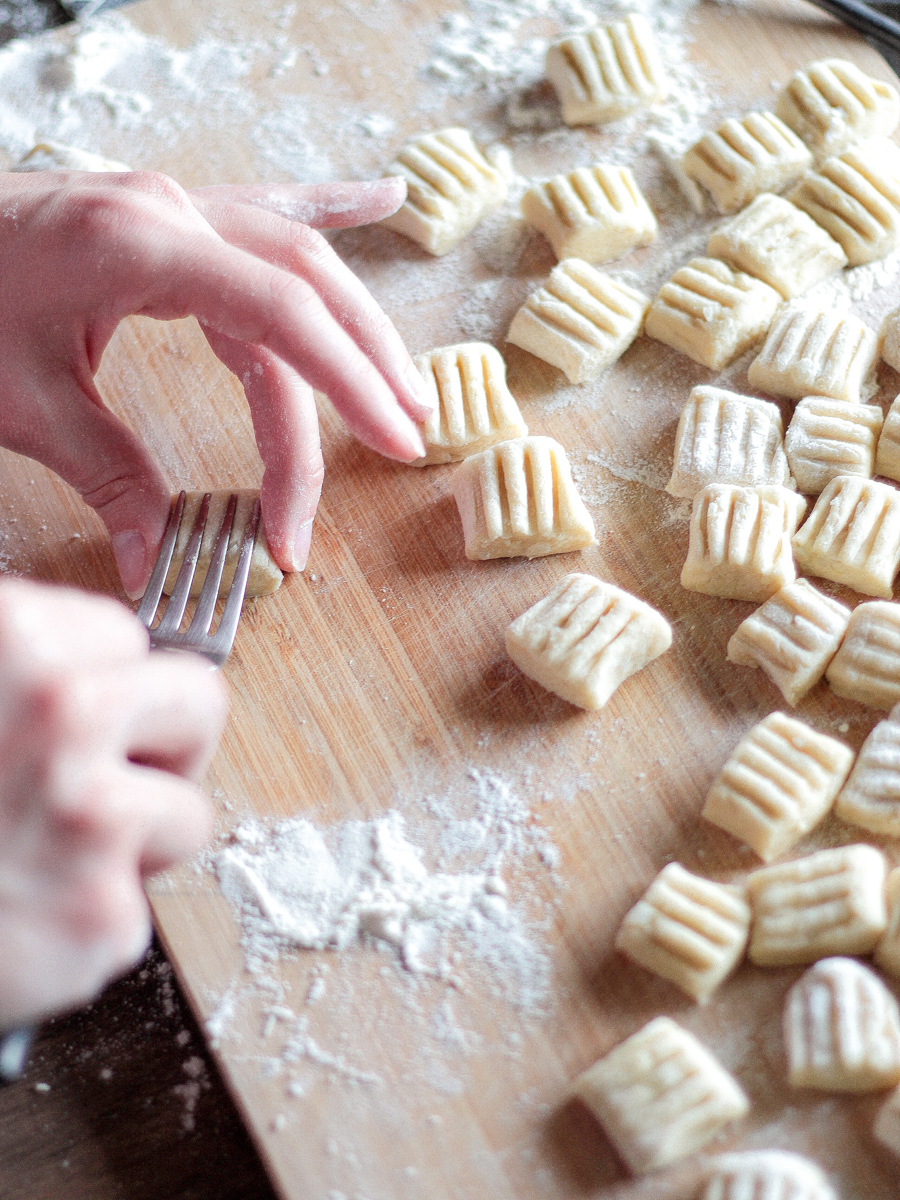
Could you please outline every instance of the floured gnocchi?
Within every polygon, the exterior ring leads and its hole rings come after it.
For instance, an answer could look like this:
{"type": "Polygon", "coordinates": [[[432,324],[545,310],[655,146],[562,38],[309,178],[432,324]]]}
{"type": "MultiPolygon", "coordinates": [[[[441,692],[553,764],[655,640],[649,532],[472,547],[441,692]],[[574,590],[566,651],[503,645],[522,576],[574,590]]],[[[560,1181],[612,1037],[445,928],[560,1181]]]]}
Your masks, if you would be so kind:
{"type": "Polygon", "coordinates": [[[894,131],[900,118],[900,96],[892,85],[868,76],[855,64],[845,59],[832,58],[817,61],[796,72],[778,96],[775,109],[777,115],[820,156],[834,153],[846,146],[874,134],[888,135],[894,131]]]}
{"type": "Polygon", "coordinates": [[[507,333],[507,340],[563,371],[572,384],[588,382],[614,363],[626,351],[638,333],[650,302],[642,293],[600,272],[581,259],[568,257],[554,268],[544,286],[530,296],[516,314],[507,333]]]}
{"type": "Polygon", "coordinates": [[[851,767],[854,753],[847,746],[782,713],[776,711],[754,726],[737,746],[707,796],[701,816],[745,842],[766,862],[782,855],[827,814],[851,767]]]}
{"type": "Polygon", "coordinates": [[[873,832],[895,837],[900,836],[900,708],[895,707],[887,718],[875,725],[864,742],[852,771],[835,804],[835,812],[842,820],[873,832]]]}
{"type": "Polygon", "coordinates": [[[696,258],[681,268],[662,287],[647,313],[644,330],[647,335],[670,346],[711,369],[721,370],[765,336],[781,303],[781,296],[768,285],[718,259],[696,258]]]}
{"type": "Polygon", "coordinates": [[[649,245],[657,236],[656,219],[639,188],[631,171],[626,167],[600,164],[593,167],[579,168],[565,175],[557,175],[528,189],[522,198],[521,209],[525,220],[548,238],[558,259],[577,257],[589,263],[602,263],[619,257],[635,247],[649,245]]]}
{"type": "Polygon", "coordinates": [[[842,247],[805,213],[782,197],[763,192],[746,208],[714,230],[707,243],[707,255],[721,259],[770,285],[786,300],[796,297],[845,266],[848,261],[842,247]]]}
{"type": "Polygon", "coordinates": [[[893,581],[900,564],[900,490],[886,484],[852,475],[839,475],[824,488],[807,520],[793,538],[794,553],[800,566],[811,574],[846,585],[861,593],[878,597],[891,598],[893,581]]]}
{"type": "Polygon", "coordinates": [[[579,707],[594,710],[603,707],[621,683],[667,650],[673,637],[668,623],[656,610],[623,590],[589,575],[575,573],[565,576],[549,594],[516,619],[507,629],[505,641],[508,654],[521,670],[544,687],[579,707]]]}
{"type": "Polygon", "coordinates": [[[773,403],[727,391],[720,388],[701,385],[693,389],[681,413],[677,429],[672,475],[666,489],[672,496],[692,498],[708,484],[759,485],[791,486],[791,478],[783,444],[783,428],[780,411],[773,403]]]}
{"type": "Polygon", "coordinates": [[[793,861],[757,869],[748,876],[747,885],[752,912],[752,929],[748,955],[753,962],[766,967],[809,963],[830,955],[863,955],[872,952],[887,927],[885,892],[886,863],[882,853],[867,844],[823,850],[793,861]]]}
{"type": "Polygon", "coordinates": [[[880,1090],[900,1082],[900,1013],[896,1000],[875,973],[852,958],[834,957],[819,961],[805,973],[788,994],[784,1014],[784,1032],[789,1071],[790,1086],[836,1092],[864,1092],[880,1090]]]}
{"type": "Polygon", "coordinates": [[[772,112],[754,112],[741,119],[728,118],[715,130],[703,135],[683,156],[682,167],[685,175],[706,189],[719,212],[725,214],[739,211],[761,193],[779,192],[797,180],[813,162],[813,156],[798,136],[772,112]]]}
{"type": "Polygon", "coordinates": [[[742,622],[729,641],[726,659],[737,664],[761,669],[779,689],[790,705],[796,706],[824,675],[839,646],[847,628],[851,613],[850,609],[818,591],[806,579],[797,579],[778,591],[742,622]]]}
{"type": "Polygon", "coordinates": [[[565,123],[571,126],[607,122],[648,106],[663,98],[668,91],[668,82],[650,25],[642,15],[633,12],[622,20],[596,26],[586,32],[564,38],[549,47],[546,57],[545,71],[559,98],[565,123]]]}
{"type": "MultiPolygon", "coordinates": [[[[228,490],[222,489],[210,493],[210,502],[198,560],[189,595],[192,599],[199,596],[213,555],[217,534],[221,528],[230,495],[237,494],[237,502],[220,587],[220,594],[225,594],[230,587],[238,561],[243,534],[259,496],[259,490],[246,489],[228,490]]],[[[261,525],[252,555],[246,593],[247,598],[268,595],[278,589],[284,577],[271,555],[261,525]]],[[[199,513],[204,495],[203,491],[186,492],[184,509],[172,558],[164,585],[164,594],[171,595],[185,554],[193,525],[199,513]]]]}
{"type": "Polygon", "coordinates": [[[481,151],[467,130],[460,128],[449,128],[437,132],[421,134],[402,149],[396,161],[387,169],[387,173],[402,177],[407,183],[407,198],[397,212],[381,221],[381,225],[409,237],[435,256],[442,256],[455,247],[487,213],[500,206],[506,198],[508,189],[505,176],[481,151]]]}
{"type": "Polygon", "coordinates": [[[681,584],[687,589],[714,596],[760,602],[764,601],[796,578],[791,538],[806,509],[806,501],[795,492],[774,485],[751,487],[711,484],[697,493],[693,501],[688,555],[681,573],[681,584]]]}
{"type": "Polygon", "coordinates": [[[713,1161],[705,1189],[698,1200],[840,1200],[823,1173],[815,1164],[799,1155],[783,1150],[752,1150],[720,1156],[713,1161]]]}
{"type": "Polygon", "coordinates": [[[878,336],[851,312],[797,303],[785,307],[775,320],[760,352],[748,369],[748,380],[752,386],[775,395],[796,399],[816,395],[843,401],[860,402],[862,386],[870,377],[878,357],[878,336]]]}
{"type": "Polygon", "coordinates": [[[613,1049],[574,1082],[573,1091],[595,1115],[633,1174],[644,1174],[666,1166],[699,1150],[728,1124],[749,1112],[749,1100],[736,1082],[696,1038],[668,1017],[658,1017],[613,1049]]]}
{"type": "Polygon", "coordinates": [[[828,683],[837,695],[889,711],[900,701],[900,604],[881,601],[872,601],[860,605],[853,610],[842,644],[826,672],[828,683]]]}
{"type": "Polygon", "coordinates": [[[800,491],[807,494],[819,494],[837,475],[856,475],[870,479],[874,470],[877,447],[884,419],[881,409],[875,405],[854,404],[811,395],[797,404],[785,438],[785,448],[792,475],[800,491]]]}
{"type": "Polygon", "coordinates": [[[624,918],[615,941],[616,947],[642,966],[672,982],[697,1001],[704,1004],[716,989],[741,961],[749,937],[750,911],[743,887],[721,884],[693,875],[677,863],[670,863],[661,871],[645,894],[624,918]]]}
{"type": "Polygon", "coordinates": [[[496,349],[484,343],[465,343],[435,350],[415,358],[416,366],[424,378],[434,406],[421,429],[427,453],[411,465],[421,466],[459,461],[496,443],[527,435],[528,430],[517,405],[507,386],[505,363],[496,349]]]}
{"type": "Polygon", "coordinates": [[[564,449],[550,437],[533,436],[505,441],[465,460],[457,469],[451,482],[464,532],[466,557],[475,560],[522,556],[530,558],[578,550],[595,543],[594,523],[576,490],[564,449]]]}

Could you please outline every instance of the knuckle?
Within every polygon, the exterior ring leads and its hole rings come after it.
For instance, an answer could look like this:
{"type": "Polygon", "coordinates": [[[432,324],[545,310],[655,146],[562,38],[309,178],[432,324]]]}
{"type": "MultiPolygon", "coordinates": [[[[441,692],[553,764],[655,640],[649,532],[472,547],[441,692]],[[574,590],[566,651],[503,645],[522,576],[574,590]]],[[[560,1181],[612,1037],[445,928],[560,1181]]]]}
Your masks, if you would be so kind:
{"type": "Polygon", "coordinates": [[[318,231],[307,225],[297,222],[290,225],[287,234],[291,251],[296,257],[321,256],[329,256],[333,253],[328,242],[318,231]]]}
{"type": "Polygon", "coordinates": [[[154,171],[133,171],[121,178],[123,186],[129,190],[180,210],[192,207],[186,192],[173,178],[162,172],[154,171]]]}

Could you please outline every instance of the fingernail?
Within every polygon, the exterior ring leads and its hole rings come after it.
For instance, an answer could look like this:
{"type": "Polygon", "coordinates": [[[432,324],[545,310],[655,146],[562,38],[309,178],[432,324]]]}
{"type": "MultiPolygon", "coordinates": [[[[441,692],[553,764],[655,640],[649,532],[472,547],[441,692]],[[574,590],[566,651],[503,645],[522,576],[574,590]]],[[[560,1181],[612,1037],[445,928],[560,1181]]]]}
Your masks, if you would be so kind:
{"type": "Polygon", "coordinates": [[[436,398],[428,387],[424,378],[415,365],[411,363],[406,371],[405,380],[409,391],[413,399],[419,406],[428,411],[432,411],[436,403],[436,398]]]}
{"type": "Polygon", "coordinates": [[[123,587],[130,599],[135,600],[143,594],[147,579],[147,552],[145,540],[139,531],[126,531],[113,535],[112,546],[123,587]]]}
{"type": "Polygon", "coordinates": [[[311,519],[301,525],[295,537],[293,552],[293,567],[295,571],[301,571],[307,566],[311,543],[313,520],[311,519]]]}

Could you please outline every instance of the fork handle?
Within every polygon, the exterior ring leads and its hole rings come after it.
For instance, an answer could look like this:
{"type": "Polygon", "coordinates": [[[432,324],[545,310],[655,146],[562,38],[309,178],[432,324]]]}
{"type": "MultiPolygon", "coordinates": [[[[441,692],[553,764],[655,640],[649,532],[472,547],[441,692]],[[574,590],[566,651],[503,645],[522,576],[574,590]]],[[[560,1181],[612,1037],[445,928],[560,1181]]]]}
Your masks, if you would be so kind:
{"type": "Polygon", "coordinates": [[[900,22],[858,0],[809,0],[816,6],[841,20],[847,25],[861,33],[874,39],[895,53],[900,53],[900,22]]]}
{"type": "Polygon", "coordinates": [[[0,1035],[0,1084],[15,1082],[24,1074],[26,1067],[28,1054],[36,1031],[32,1028],[27,1027],[0,1035]]]}

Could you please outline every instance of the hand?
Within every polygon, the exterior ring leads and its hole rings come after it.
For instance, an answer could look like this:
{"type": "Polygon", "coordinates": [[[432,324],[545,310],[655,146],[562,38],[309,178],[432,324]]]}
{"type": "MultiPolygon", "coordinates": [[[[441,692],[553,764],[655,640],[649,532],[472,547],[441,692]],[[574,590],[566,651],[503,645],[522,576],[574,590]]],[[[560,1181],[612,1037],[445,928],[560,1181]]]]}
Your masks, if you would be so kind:
{"type": "Polygon", "coordinates": [[[272,554],[284,571],[305,567],[324,472],[312,388],[325,392],[356,437],[379,453],[407,462],[425,453],[417,428],[431,407],[423,383],[397,333],[366,290],[313,228],[368,223],[395,212],[406,196],[403,180],[313,186],[213,187],[187,193],[168,177],[154,173],[102,174],[41,172],[0,177],[0,445],[43,462],[74,487],[107,524],[125,590],[135,598],[146,585],[168,515],[170,493],[158,468],[136,436],[105,408],[92,379],[118,321],[132,313],[170,320],[192,314],[198,318],[215,353],[243,382],[265,471],[262,486],[263,525],[272,554]]]}
{"type": "Polygon", "coordinates": [[[106,982],[138,961],[149,942],[151,920],[141,880],[198,851],[211,832],[211,810],[198,785],[216,746],[228,708],[222,679],[201,660],[189,655],[149,654],[147,632],[120,603],[71,590],[8,579],[0,581],[0,1031],[88,1002],[106,982]]]}

